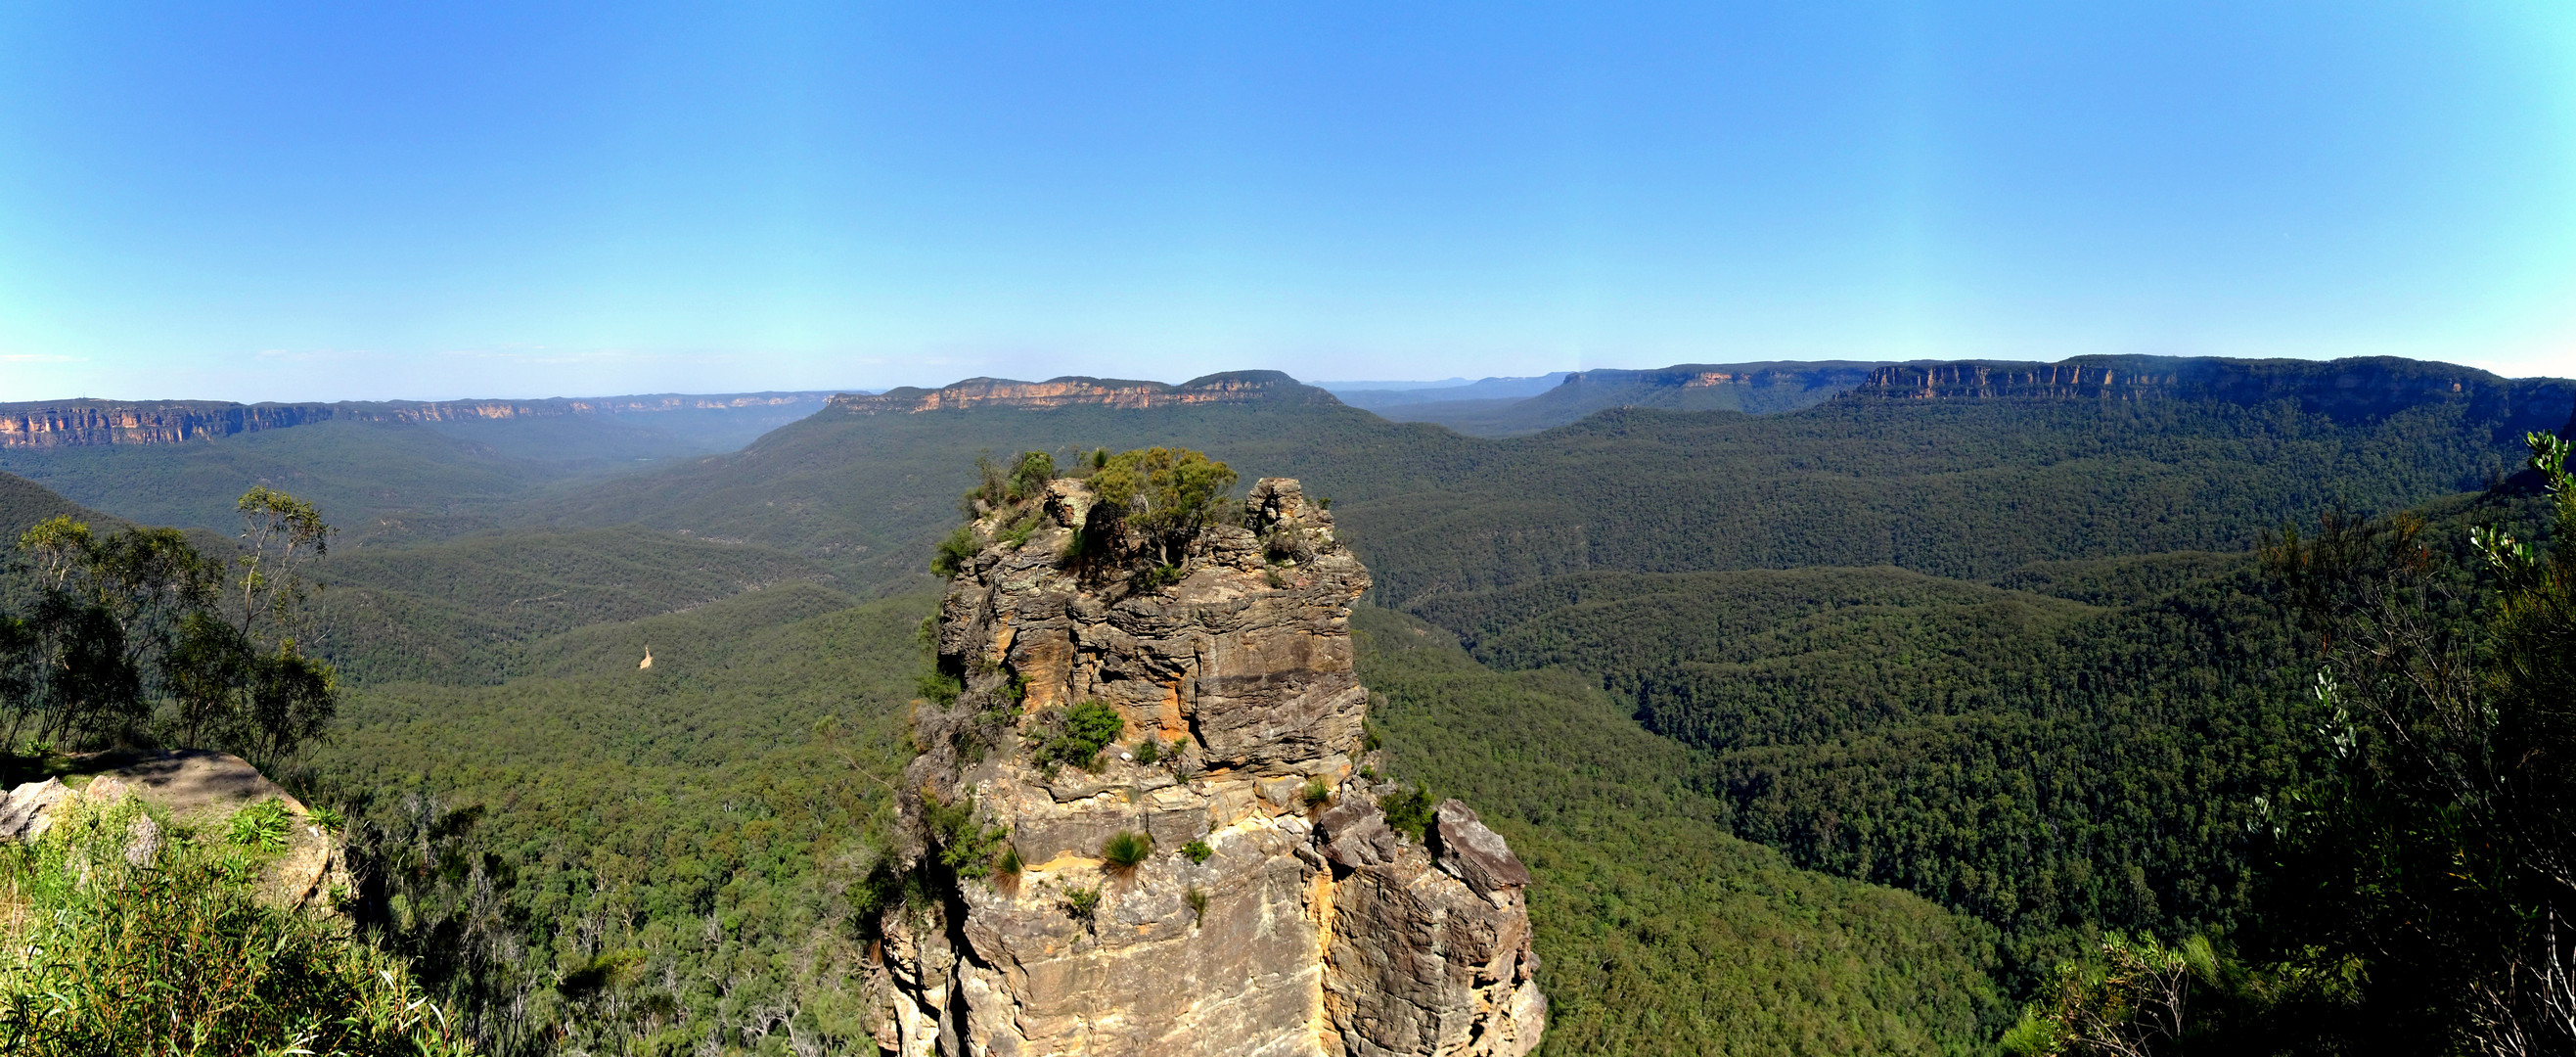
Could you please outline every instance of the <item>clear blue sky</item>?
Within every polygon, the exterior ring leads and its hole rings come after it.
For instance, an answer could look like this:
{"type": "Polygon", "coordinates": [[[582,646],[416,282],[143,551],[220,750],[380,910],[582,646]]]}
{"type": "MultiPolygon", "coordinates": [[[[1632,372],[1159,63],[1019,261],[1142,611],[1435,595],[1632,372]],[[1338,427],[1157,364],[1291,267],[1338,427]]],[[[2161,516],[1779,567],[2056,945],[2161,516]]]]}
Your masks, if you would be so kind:
{"type": "Polygon", "coordinates": [[[244,399],[433,398],[940,384],[963,376],[1089,373],[1176,380],[1211,370],[1270,366],[1310,378],[1425,378],[1778,358],[2038,357],[2107,352],[2265,356],[2414,355],[2526,374],[2576,375],[2576,3],[2534,2],[1497,5],[1223,3],[814,5],[120,4],[40,1],[0,5],[0,400],[93,396],[244,399]]]}

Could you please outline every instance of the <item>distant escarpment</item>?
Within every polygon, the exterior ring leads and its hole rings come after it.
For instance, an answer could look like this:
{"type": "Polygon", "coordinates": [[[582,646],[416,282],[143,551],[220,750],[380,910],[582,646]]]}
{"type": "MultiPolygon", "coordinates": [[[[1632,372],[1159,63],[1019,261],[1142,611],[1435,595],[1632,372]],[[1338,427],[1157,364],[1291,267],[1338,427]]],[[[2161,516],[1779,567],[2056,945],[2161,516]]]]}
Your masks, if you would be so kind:
{"type": "Polygon", "coordinates": [[[2088,355],[2052,364],[1984,361],[1891,365],[1874,370],[1866,383],[1851,392],[1851,399],[2022,399],[2111,401],[2202,400],[2251,406],[2283,401],[2294,401],[2302,411],[2348,421],[2377,419],[2423,405],[2462,402],[2474,418],[2497,423],[2499,436],[2558,427],[2576,413],[2576,382],[2551,378],[2506,379],[2481,370],[2440,363],[2383,357],[2314,361],[2088,355]]]}
{"type": "Polygon", "coordinates": [[[937,619],[937,655],[948,689],[915,707],[916,757],[901,783],[905,870],[929,890],[883,914],[877,1044],[895,1054],[1388,1055],[1522,1055],[1536,1047],[1545,1020],[1524,893],[1530,875],[1501,839],[1456,800],[1434,806],[1375,775],[1364,723],[1372,695],[1354,676],[1349,610],[1371,579],[1294,480],[1268,478],[1253,487],[1243,519],[1206,527],[1164,563],[1103,569],[1119,530],[1085,480],[1036,480],[1029,496],[992,510],[975,525],[937,619]]]}
{"type": "Polygon", "coordinates": [[[123,401],[88,399],[0,404],[0,448],[177,444],[336,420],[374,422],[444,422],[775,407],[822,403],[827,393],[755,393],[714,395],[663,394],[596,398],[557,398],[528,401],[493,400],[243,404],[209,401],[123,401]]]}
{"type": "Polygon", "coordinates": [[[1757,414],[1783,413],[1817,405],[1867,381],[1877,363],[1831,361],[1807,363],[1686,364],[1651,370],[1599,369],[1567,374],[1559,384],[1526,399],[1478,399],[1376,404],[1371,410],[1389,420],[1433,422],[1470,435],[1498,437],[1532,433],[1578,421],[1596,412],[1616,408],[1647,408],[1676,411],[1729,411],[1757,414]]]}
{"type": "Polygon", "coordinates": [[[1068,376],[1037,382],[978,377],[933,390],[907,386],[872,395],[848,394],[832,397],[830,408],[857,414],[915,413],[990,407],[1038,410],[1080,406],[1098,406],[1132,410],[1203,404],[1238,404],[1264,402],[1339,404],[1329,392],[1304,385],[1284,373],[1273,371],[1240,371],[1208,375],[1176,385],[1149,381],[1068,376]]]}

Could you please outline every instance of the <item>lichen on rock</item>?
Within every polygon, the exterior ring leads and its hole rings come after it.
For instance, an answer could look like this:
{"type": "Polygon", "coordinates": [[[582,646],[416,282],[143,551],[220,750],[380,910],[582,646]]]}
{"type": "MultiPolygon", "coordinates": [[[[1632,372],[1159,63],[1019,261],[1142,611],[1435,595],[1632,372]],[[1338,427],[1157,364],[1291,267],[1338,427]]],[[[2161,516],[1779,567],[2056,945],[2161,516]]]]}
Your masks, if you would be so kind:
{"type": "Polygon", "coordinates": [[[1095,497],[1081,480],[1057,479],[1023,502],[989,510],[974,528],[982,547],[959,567],[939,611],[936,647],[955,700],[915,705],[916,756],[903,781],[900,861],[930,878],[937,896],[886,911],[876,991],[884,998],[877,1043],[904,1057],[950,1054],[1520,1055],[1535,1048],[1545,1019],[1524,896],[1529,876],[1502,840],[1455,800],[1441,805],[1426,846],[1390,828],[1376,802],[1398,788],[1360,778],[1369,694],[1353,674],[1349,613],[1370,576],[1292,479],[1266,478],[1253,485],[1241,518],[1197,532],[1180,564],[1143,575],[1077,542],[1102,533],[1095,497]],[[1077,708],[1093,717],[1113,708],[1120,735],[1082,766],[1088,743],[1066,730],[1077,708]],[[1006,833],[1012,870],[996,870],[980,839],[1006,833]]]}

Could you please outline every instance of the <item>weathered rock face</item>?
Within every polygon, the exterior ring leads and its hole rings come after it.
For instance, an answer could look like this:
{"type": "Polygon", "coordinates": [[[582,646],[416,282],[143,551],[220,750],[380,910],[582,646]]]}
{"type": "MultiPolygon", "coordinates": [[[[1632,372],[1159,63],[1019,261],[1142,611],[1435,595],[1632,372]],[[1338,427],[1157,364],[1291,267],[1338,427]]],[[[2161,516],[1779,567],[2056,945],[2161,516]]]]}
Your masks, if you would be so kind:
{"type": "Polygon", "coordinates": [[[919,706],[904,811],[920,841],[904,854],[931,871],[940,899],[886,915],[880,1045],[897,1054],[1241,1054],[1274,1055],[1524,1054],[1536,1046],[1544,1020],[1523,893],[1529,876],[1501,839],[1453,800],[1420,842],[1391,829],[1377,799],[1398,789],[1360,778],[1369,692],[1354,678],[1347,616],[1369,575],[1334,539],[1330,517],[1287,479],[1264,479],[1252,491],[1245,521],[1200,533],[1176,582],[1150,587],[1131,577],[1068,569],[1060,556],[1085,524],[1094,501],[1080,481],[1057,480],[1031,509],[999,511],[980,526],[989,539],[1018,524],[1025,540],[987,545],[954,580],[938,620],[942,667],[964,674],[965,690],[952,706],[919,706]],[[1007,831],[1021,870],[947,869],[929,813],[971,800],[982,823],[1007,831]],[[1090,701],[1113,706],[1124,728],[1094,771],[1036,759],[1069,708],[1090,701]],[[1151,852],[1130,868],[1110,863],[1104,845],[1121,832],[1150,836],[1151,852]]]}

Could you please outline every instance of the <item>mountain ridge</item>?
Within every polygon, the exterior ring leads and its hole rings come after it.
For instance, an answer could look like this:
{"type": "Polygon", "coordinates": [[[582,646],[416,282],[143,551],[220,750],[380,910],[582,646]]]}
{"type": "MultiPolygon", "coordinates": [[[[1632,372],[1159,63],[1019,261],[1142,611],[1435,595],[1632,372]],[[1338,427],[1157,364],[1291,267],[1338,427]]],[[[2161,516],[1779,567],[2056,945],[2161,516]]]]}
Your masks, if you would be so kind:
{"type": "Polygon", "coordinates": [[[771,392],[733,394],[665,394],[526,400],[267,402],[247,405],[223,401],[74,399],[0,404],[0,448],[176,444],[333,421],[421,423],[563,417],[587,414],[627,414],[823,404],[829,391],[771,392]]]}
{"type": "Polygon", "coordinates": [[[934,390],[907,386],[876,394],[837,394],[827,404],[828,409],[862,415],[1003,407],[1038,410],[1078,406],[1101,406],[1131,410],[1184,405],[1265,401],[1340,404],[1329,392],[1300,382],[1282,371],[1250,370],[1208,374],[1176,385],[1154,381],[1065,375],[1039,382],[987,377],[968,378],[934,390]]]}

